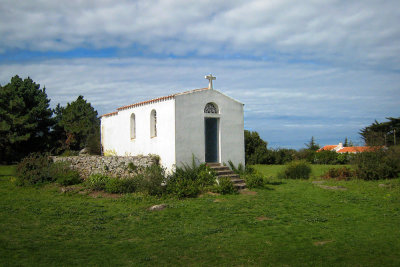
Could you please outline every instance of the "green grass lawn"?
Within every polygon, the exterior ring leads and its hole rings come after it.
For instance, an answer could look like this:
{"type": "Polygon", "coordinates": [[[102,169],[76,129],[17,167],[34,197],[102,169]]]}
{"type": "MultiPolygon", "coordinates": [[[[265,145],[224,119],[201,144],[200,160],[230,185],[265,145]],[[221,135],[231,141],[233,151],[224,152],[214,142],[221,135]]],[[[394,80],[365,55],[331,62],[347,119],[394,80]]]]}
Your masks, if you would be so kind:
{"type": "MultiPolygon", "coordinates": [[[[207,195],[193,199],[178,200],[169,198],[161,199],[131,193],[118,198],[95,198],[89,195],[74,193],[60,193],[60,188],[55,185],[48,185],[40,187],[16,187],[10,180],[14,169],[2,166],[0,172],[0,266],[65,266],[72,265],[89,266],[130,265],[134,266],[161,265],[245,266],[249,265],[276,266],[289,265],[330,266],[334,265],[353,266],[400,266],[400,179],[368,182],[355,180],[344,182],[327,181],[323,185],[344,187],[348,190],[334,190],[322,188],[308,180],[271,180],[267,188],[254,190],[255,194],[245,194],[222,196],[207,195]],[[147,207],[166,202],[167,209],[160,211],[149,211],[147,207]]],[[[274,176],[280,166],[255,166],[269,176],[274,176]]]]}
{"type": "MultiPolygon", "coordinates": [[[[285,165],[254,165],[254,168],[258,171],[264,174],[265,176],[269,177],[276,178],[279,172],[283,171],[285,165]]],[[[331,168],[338,168],[347,167],[351,168],[351,165],[311,165],[312,167],[312,172],[310,178],[313,179],[317,179],[327,171],[331,168]]]]}

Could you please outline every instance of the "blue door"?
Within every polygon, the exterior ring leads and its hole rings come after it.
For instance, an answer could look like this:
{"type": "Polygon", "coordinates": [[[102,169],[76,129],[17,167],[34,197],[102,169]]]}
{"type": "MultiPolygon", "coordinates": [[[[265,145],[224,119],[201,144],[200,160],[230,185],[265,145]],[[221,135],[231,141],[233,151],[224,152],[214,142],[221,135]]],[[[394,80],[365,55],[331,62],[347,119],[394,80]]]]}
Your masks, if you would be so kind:
{"type": "Polygon", "coordinates": [[[205,161],[208,162],[218,162],[218,119],[216,118],[205,118],[205,161]]]}

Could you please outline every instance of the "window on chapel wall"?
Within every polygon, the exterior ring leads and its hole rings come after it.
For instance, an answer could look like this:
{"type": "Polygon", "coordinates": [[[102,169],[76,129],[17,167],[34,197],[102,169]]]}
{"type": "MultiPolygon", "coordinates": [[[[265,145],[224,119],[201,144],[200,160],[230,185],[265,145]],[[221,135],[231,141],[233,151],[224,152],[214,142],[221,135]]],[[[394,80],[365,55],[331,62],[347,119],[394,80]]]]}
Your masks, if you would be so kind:
{"type": "Polygon", "coordinates": [[[156,137],[157,135],[157,117],[156,110],[152,110],[150,116],[150,137],[156,137]]]}
{"type": "Polygon", "coordinates": [[[207,103],[204,109],[204,113],[209,113],[218,114],[218,108],[216,104],[209,102],[211,103],[207,103]]]}
{"type": "Polygon", "coordinates": [[[133,112],[130,117],[130,137],[131,139],[135,139],[136,137],[136,128],[135,115],[133,112]]]}

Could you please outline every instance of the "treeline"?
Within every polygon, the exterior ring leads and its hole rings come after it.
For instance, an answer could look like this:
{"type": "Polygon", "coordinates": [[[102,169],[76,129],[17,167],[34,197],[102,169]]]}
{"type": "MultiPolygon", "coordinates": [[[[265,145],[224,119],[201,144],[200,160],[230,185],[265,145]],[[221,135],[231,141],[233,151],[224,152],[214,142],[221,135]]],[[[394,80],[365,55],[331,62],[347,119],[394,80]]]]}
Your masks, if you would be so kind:
{"type": "Polygon", "coordinates": [[[46,88],[40,88],[40,84],[36,84],[30,77],[23,79],[17,75],[12,77],[10,82],[4,86],[0,86],[0,162],[10,163],[18,161],[32,152],[50,152],[54,154],[59,154],[65,151],[72,150],[78,150],[87,147],[90,153],[100,153],[100,138],[99,133],[100,123],[97,112],[81,95],[76,100],[63,107],[58,104],[55,109],[51,109],[49,104],[50,100],[46,93],[46,88]]]}
{"type": "MultiPolygon", "coordinates": [[[[252,132],[245,130],[245,156],[246,164],[285,164],[297,160],[305,160],[314,164],[347,164],[353,155],[347,153],[343,154],[336,153],[335,151],[326,151],[316,152],[320,147],[315,141],[313,136],[309,142],[310,143],[305,144],[305,148],[299,150],[283,148],[273,149],[269,149],[266,141],[262,140],[257,132],[252,132]]],[[[352,146],[352,143],[347,140],[346,137],[344,145],[347,146],[352,146]]]]}
{"type": "Polygon", "coordinates": [[[398,145],[400,134],[400,117],[396,118],[389,117],[387,122],[380,123],[376,121],[370,125],[360,130],[360,134],[365,143],[370,146],[385,146],[390,147],[388,146],[398,145]]]}

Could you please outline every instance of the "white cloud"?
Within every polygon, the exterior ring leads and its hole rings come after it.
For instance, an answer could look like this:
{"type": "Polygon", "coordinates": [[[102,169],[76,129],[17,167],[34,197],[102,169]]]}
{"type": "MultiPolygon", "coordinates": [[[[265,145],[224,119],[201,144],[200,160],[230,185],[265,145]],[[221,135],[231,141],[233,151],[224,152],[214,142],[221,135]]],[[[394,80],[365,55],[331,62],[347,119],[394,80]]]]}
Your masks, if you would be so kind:
{"type": "Polygon", "coordinates": [[[226,53],[256,56],[286,55],[289,59],[303,57],[307,60],[324,60],[336,62],[381,65],[398,70],[400,62],[400,29],[397,25],[400,20],[400,4],[399,0],[385,1],[341,1],[337,0],[323,1],[266,1],[262,0],[212,1],[165,0],[153,1],[25,1],[3,0],[0,9],[0,50],[5,51],[16,48],[43,51],[63,51],[78,48],[104,48],[115,47],[123,49],[137,45],[145,47],[147,52],[183,55],[190,53],[201,55],[226,54],[226,53]]]}

